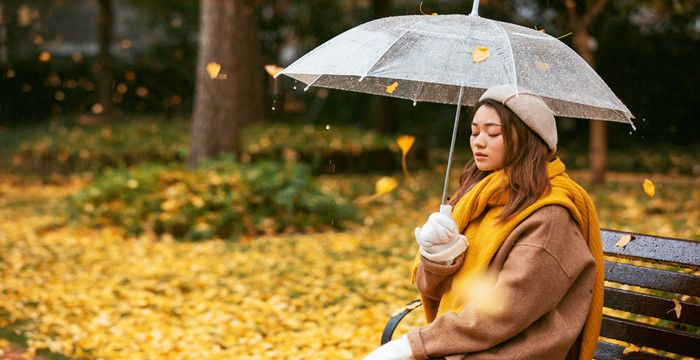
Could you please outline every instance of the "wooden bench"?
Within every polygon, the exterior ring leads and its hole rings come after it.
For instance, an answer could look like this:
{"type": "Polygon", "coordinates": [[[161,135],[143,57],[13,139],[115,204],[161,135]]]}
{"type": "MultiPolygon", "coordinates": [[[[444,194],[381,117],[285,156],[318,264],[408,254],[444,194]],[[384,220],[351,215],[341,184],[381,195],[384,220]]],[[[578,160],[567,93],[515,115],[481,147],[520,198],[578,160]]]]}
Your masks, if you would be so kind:
{"type": "MultiPolygon", "coordinates": [[[[627,313],[613,316],[611,311],[604,310],[601,332],[595,354],[595,359],[665,359],[680,358],[666,352],[700,359],[700,241],[668,238],[602,229],[601,233],[605,258],[605,276],[604,307],[627,313]],[[642,350],[611,343],[608,339],[618,340],[637,346],[642,350]],[[623,247],[615,246],[623,236],[631,236],[631,241],[623,247]],[[644,351],[643,347],[660,350],[660,354],[644,351]],[[680,304],[680,315],[678,318],[675,309],[680,304]],[[608,282],[614,283],[618,286],[612,286],[608,282]]],[[[382,335],[381,344],[390,341],[393,333],[399,322],[412,310],[420,306],[420,300],[414,300],[389,319],[382,335]]]]}

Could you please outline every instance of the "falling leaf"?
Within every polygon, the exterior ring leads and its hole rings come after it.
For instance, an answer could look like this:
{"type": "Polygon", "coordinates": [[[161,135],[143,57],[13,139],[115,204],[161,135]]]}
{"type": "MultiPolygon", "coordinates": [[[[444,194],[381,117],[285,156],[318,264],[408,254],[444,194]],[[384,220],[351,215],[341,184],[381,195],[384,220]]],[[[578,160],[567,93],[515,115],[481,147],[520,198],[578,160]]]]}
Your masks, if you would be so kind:
{"type": "Polygon", "coordinates": [[[405,177],[410,177],[407,169],[406,160],[406,156],[408,152],[411,148],[415,140],[415,137],[410,135],[402,135],[395,140],[402,152],[402,166],[405,177]]]}
{"type": "Polygon", "coordinates": [[[269,64],[264,66],[265,71],[272,77],[276,77],[280,72],[284,70],[284,68],[278,66],[273,64],[269,64]]]}
{"type": "Polygon", "coordinates": [[[538,69],[543,72],[547,72],[549,70],[550,66],[550,65],[541,61],[537,60],[535,60],[535,63],[538,69]]]}
{"type": "Polygon", "coordinates": [[[388,193],[392,191],[397,187],[398,183],[396,179],[392,177],[385,177],[380,178],[375,185],[375,189],[376,195],[380,195],[388,193]]]}
{"type": "Polygon", "coordinates": [[[621,236],[615,245],[616,247],[623,248],[632,240],[632,236],[628,234],[626,234],[621,236]]]}
{"type": "Polygon", "coordinates": [[[386,87],[386,92],[390,94],[393,93],[398,86],[398,82],[395,82],[390,85],[386,87]]]}
{"type": "Polygon", "coordinates": [[[654,185],[652,181],[648,179],[644,179],[643,186],[645,192],[649,197],[653,197],[655,194],[655,189],[654,185]]]}
{"type": "Polygon", "coordinates": [[[490,55],[490,50],[486,47],[477,47],[476,49],[471,52],[472,56],[472,61],[475,63],[481,62],[488,58],[490,55]]]}
{"type": "Polygon", "coordinates": [[[208,62],[206,69],[210,77],[210,78],[215,79],[218,75],[221,69],[221,65],[215,62],[210,62],[209,64],[208,62]]]}
{"type": "Polygon", "coordinates": [[[415,139],[415,137],[411,135],[402,135],[402,136],[397,137],[396,142],[401,150],[403,155],[406,155],[411,148],[414,143],[415,139]]]}
{"type": "Polygon", "coordinates": [[[641,349],[637,346],[633,344],[629,344],[623,351],[623,355],[625,355],[634,352],[640,351],[641,349]]]}
{"type": "Polygon", "coordinates": [[[675,311],[676,315],[676,316],[679,320],[681,313],[682,307],[679,301],[675,298],[673,300],[674,306],[675,307],[668,312],[675,311]]]}

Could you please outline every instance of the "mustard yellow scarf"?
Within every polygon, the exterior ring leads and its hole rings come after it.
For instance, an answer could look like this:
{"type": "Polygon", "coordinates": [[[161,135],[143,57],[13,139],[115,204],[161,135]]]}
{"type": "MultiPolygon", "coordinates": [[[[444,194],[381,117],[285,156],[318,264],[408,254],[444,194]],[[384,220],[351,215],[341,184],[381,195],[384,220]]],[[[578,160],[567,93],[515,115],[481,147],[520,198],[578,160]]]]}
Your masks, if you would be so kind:
{"type": "MultiPolygon", "coordinates": [[[[493,172],[472,187],[455,205],[452,214],[460,231],[467,237],[469,244],[464,264],[454,276],[451,290],[444,294],[440,302],[437,314],[425,314],[429,323],[438,316],[448,311],[459,313],[470,300],[464,298],[464,289],[475,276],[484,273],[493,257],[512,230],[534,211],[545,205],[556,204],[566,207],[574,218],[596,262],[596,277],[592,302],[584,328],[579,359],[592,359],[601,325],[604,287],[604,270],[602,248],[597,214],[592,200],[586,191],[566,174],[563,162],[558,157],[546,165],[552,189],[550,193],[544,195],[533,204],[514,215],[503,224],[498,223],[498,218],[508,200],[508,192],[502,190],[508,179],[503,170],[493,172]]],[[[418,252],[413,265],[412,280],[415,285],[415,275],[421,257],[418,252]]]]}

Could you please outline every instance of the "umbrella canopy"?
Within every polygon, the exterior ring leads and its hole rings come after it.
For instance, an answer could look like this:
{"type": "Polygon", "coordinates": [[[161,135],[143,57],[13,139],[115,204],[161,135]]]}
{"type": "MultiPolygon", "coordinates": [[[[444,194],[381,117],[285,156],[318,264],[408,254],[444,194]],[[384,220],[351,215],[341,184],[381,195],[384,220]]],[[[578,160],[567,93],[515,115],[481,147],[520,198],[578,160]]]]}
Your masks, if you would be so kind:
{"type": "Polygon", "coordinates": [[[442,15],[436,16],[415,15],[383,18],[360,25],[341,34],[323,44],[296,61],[281,72],[308,85],[404,98],[417,102],[430,102],[473,106],[485,90],[493,85],[512,84],[516,90],[521,87],[540,95],[557,116],[605,120],[628,123],[634,127],[631,113],[599,76],[579,55],[558,39],[542,32],[516,25],[475,16],[461,15],[442,15]]]}

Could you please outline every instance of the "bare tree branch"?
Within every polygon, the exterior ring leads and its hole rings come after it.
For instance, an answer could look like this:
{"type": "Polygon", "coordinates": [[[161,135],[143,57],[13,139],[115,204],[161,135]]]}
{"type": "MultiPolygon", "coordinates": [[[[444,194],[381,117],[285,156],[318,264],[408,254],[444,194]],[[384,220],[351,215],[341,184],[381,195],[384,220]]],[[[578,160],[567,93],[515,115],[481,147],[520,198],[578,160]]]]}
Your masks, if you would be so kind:
{"type": "Polygon", "coordinates": [[[609,2],[609,0],[596,0],[591,7],[587,7],[585,14],[579,19],[580,23],[579,25],[587,28],[593,21],[595,21],[600,14],[605,8],[609,2]]]}

